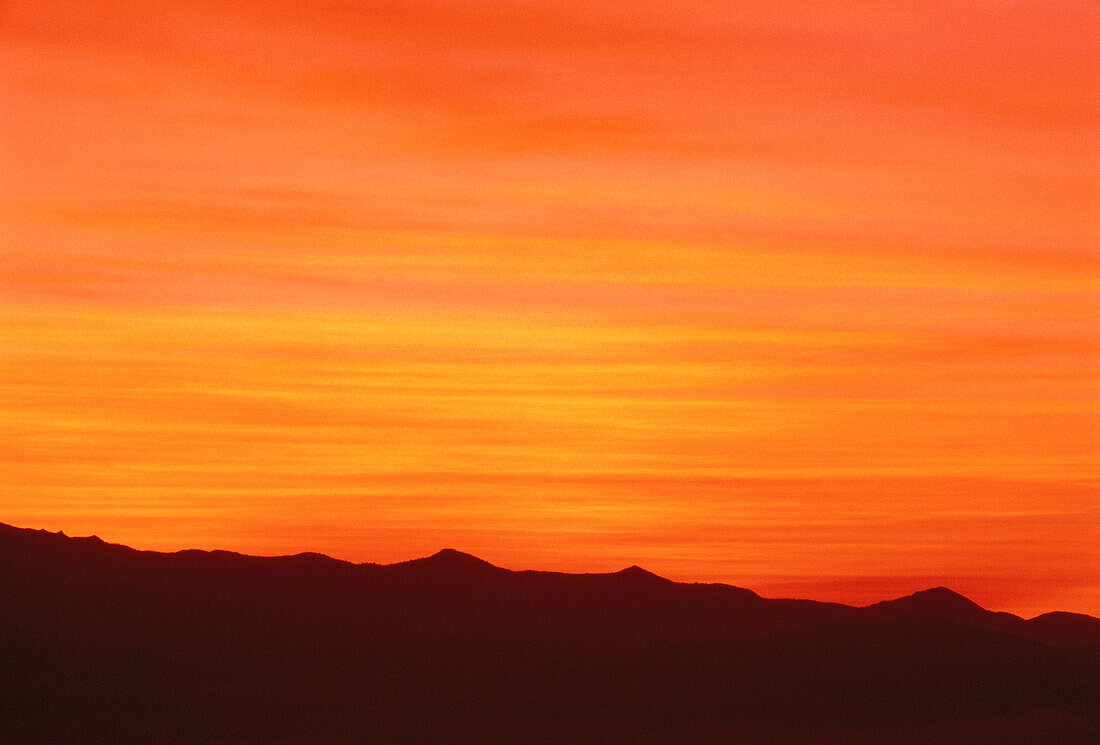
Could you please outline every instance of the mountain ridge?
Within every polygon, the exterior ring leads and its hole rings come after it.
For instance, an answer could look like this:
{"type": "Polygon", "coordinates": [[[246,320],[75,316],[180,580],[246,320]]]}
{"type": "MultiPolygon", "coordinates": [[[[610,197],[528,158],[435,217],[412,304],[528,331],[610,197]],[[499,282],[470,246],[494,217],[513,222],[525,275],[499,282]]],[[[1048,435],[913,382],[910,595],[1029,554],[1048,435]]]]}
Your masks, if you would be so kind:
{"type": "Polygon", "coordinates": [[[687,582],[668,579],[637,565],[632,565],[616,571],[575,573],[550,570],[510,569],[496,565],[471,553],[448,547],[426,556],[390,563],[362,562],[357,563],[313,551],[274,555],[253,555],[225,549],[182,549],[170,552],[135,549],[124,544],[107,542],[98,536],[71,536],[62,531],[54,532],[42,529],[24,528],[0,522],[0,533],[37,534],[95,546],[111,547],[141,554],[151,554],[160,556],[199,555],[230,557],[236,560],[275,561],[288,562],[303,561],[367,568],[405,568],[430,566],[450,570],[491,570],[518,575],[549,575],[565,577],[615,577],[656,580],[673,585],[701,587],[706,586],[728,588],[751,593],[759,598],[782,602],[805,602],[859,609],[901,609],[906,612],[935,615],[982,612],[1008,616],[1026,622],[1044,619],[1044,623],[1066,620],[1080,621],[1088,618],[1100,625],[1100,618],[1087,614],[1061,610],[1046,611],[1029,619],[1003,611],[991,611],[951,588],[938,586],[916,591],[907,595],[874,602],[864,606],[805,598],[764,598],[751,589],[720,582],[687,582]]]}
{"type": "Polygon", "coordinates": [[[1100,727],[1100,644],[1095,643],[1098,619],[1054,612],[1032,622],[982,609],[954,592],[935,588],[863,608],[805,600],[770,599],[731,585],[674,582],[637,567],[601,574],[512,571],[452,549],[398,564],[356,564],[309,552],[279,557],[254,557],[222,551],[157,552],[0,524],[0,720],[12,742],[60,742],[279,745],[288,743],[573,745],[765,743],[984,742],[958,738],[959,721],[967,732],[998,732],[985,742],[1088,742],[1100,727]]]}

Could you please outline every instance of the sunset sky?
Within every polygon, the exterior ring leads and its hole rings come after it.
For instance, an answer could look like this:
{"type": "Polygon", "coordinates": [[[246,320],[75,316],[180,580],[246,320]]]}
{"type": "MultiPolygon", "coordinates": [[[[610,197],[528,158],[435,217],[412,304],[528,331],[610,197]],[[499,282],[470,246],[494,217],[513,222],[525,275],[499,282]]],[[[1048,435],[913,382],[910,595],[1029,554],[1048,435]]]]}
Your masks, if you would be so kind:
{"type": "Polygon", "coordinates": [[[0,16],[0,521],[167,551],[191,546],[273,554],[313,550],[356,561],[396,562],[453,546],[507,567],[609,572],[634,563],[676,580],[725,581],[769,594],[865,603],[945,584],[988,607],[1031,615],[1055,608],[1100,614],[1100,116],[1100,5],[1087,1],[798,2],[211,0],[7,0],[0,16]]]}

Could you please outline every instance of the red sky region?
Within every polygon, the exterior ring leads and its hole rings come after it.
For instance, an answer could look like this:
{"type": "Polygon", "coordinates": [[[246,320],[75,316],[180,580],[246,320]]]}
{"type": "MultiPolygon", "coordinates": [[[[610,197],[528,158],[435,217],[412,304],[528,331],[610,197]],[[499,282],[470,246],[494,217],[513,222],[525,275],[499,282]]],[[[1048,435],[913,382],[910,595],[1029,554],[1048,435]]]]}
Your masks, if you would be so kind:
{"type": "Polygon", "coordinates": [[[1032,614],[1055,608],[1100,614],[1098,447],[1100,108],[1099,12],[1090,2],[343,2],[13,2],[0,8],[0,445],[0,520],[152,548],[217,547],[264,554],[315,550],[358,561],[397,561],[452,545],[508,567],[603,572],[636,563],[674,579],[727,581],[763,592],[865,603],[944,583],[993,608],[1032,614]]]}

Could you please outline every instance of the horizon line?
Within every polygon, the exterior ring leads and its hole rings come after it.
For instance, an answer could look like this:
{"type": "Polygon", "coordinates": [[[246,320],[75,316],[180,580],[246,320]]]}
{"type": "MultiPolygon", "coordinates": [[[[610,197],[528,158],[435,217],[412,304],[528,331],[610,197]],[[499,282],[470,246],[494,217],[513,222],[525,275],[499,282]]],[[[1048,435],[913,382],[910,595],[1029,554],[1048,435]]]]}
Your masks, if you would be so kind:
{"type": "Polygon", "coordinates": [[[551,574],[575,577],[621,575],[628,572],[641,573],[671,584],[688,585],[720,586],[749,592],[763,600],[782,600],[805,601],[827,605],[838,605],[853,608],[866,608],[876,605],[934,593],[946,593],[971,603],[982,611],[1009,615],[1028,621],[1052,614],[1067,614],[1100,620],[1100,617],[1085,613],[1058,609],[1045,611],[1029,617],[1005,611],[993,610],[981,605],[966,595],[944,585],[930,586],[907,594],[886,597],[866,605],[861,605],[803,597],[786,597],[764,596],[750,588],[725,582],[685,581],[668,578],[635,564],[614,571],[583,572],[537,569],[514,569],[497,565],[474,554],[451,547],[445,547],[429,554],[387,563],[366,561],[357,562],[310,550],[284,554],[250,554],[230,549],[183,548],[172,551],[136,548],[130,545],[105,540],[95,534],[83,536],[70,535],[63,530],[53,531],[43,528],[23,527],[0,521],[0,527],[22,532],[42,533],[70,540],[97,542],[104,545],[123,548],[135,552],[168,556],[197,553],[231,555],[248,559],[293,559],[303,557],[319,557],[329,561],[353,567],[392,567],[428,561],[452,555],[472,560],[490,568],[514,574],[551,574]]]}

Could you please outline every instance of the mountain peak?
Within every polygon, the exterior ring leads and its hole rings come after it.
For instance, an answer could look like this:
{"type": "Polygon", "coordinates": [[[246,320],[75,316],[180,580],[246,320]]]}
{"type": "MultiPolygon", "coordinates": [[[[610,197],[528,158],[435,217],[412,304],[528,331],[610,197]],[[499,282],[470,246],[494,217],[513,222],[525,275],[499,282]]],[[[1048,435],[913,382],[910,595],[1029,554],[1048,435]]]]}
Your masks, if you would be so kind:
{"type": "Polygon", "coordinates": [[[937,603],[947,603],[962,606],[967,606],[980,607],[968,598],[955,591],[943,586],[939,586],[916,592],[909,596],[911,598],[924,600],[937,603]]]}
{"type": "Polygon", "coordinates": [[[615,575],[633,580],[658,581],[664,583],[670,581],[643,568],[637,565],[632,565],[615,573],[615,575]]]}
{"type": "Polygon", "coordinates": [[[432,555],[415,561],[434,566],[458,569],[495,567],[490,563],[471,554],[451,548],[444,548],[432,555]]]}
{"type": "Polygon", "coordinates": [[[428,558],[448,560],[466,560],[473,559],[478,561],[482,561],[481,559],[468,553],[460,551],[456,549],[447,547],[440,550],[428,558]]]}
{"type": "Polygon", "coordinates": [[[894,608],[908,613],[942,615],[951,617],[960,614],[968,614],[984,610],[970,599],[946,587],[939,586],[916,592],[910,595],[876,604],[876,606],[894,608]]]}

